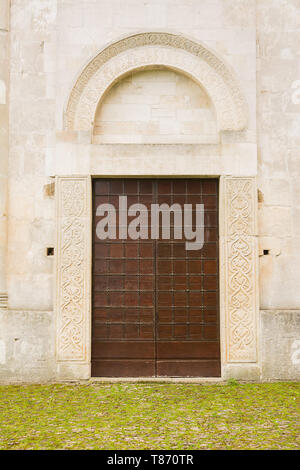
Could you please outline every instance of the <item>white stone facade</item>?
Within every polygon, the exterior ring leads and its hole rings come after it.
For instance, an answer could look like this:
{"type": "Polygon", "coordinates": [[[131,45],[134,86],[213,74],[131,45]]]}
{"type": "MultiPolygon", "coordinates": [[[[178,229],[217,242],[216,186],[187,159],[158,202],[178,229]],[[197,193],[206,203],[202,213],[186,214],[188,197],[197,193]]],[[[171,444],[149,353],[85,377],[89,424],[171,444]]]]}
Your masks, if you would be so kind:
{"type": "Polygon", "coordinates": [[[5,381],[33,381],[86,379],[90,378],[91,256],[91,179],[96,176],[181,176],[216,177],[220,178],[220,304],[222,377],[249,380],[294,380],[300,377],[300,192],[300,164],[298,160],[300,141],[300,61],[299,52],[300,0],[161,0],[126,0],[0,0],[0,153],[0,380],[5,381]],[[54,256],[47,256],[48,247],[54,248],[54,256]]]}

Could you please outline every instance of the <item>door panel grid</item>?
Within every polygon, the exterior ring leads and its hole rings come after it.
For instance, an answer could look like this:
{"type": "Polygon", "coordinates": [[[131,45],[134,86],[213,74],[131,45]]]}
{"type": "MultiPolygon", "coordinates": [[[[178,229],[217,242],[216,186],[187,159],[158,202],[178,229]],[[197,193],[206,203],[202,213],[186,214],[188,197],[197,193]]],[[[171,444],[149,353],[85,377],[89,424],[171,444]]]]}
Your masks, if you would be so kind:
{"type": "MultiPolygon", "coordinates": [[[[93,228],[93,311],[92,340],[92,376],[220,376],[218,256],[218,181],[214,179],[148,179],[100,179],[93,182],[94,207],[93,228]],[[110,203],[117,207],[119,195],[126,195],[128,204],[143,203],[148,211],[148,226],[150,227],[151,204],[194,204],[204,204],[205,242],[202,250],[190,251],[185,249],[185,238],[164,240],[160,231],[158,240],[140,240],[120,239],[118,226],[116,240],[100,240],[95,236],[96,224],[101,219],[94,214],[99,204],[110,203]]],[[[128,216],[128,223],[135,218],[128,216]]],[[[120,213],[116,210],[117,222],[120,213]]],[[[193,215],[195,221],[195,209],[193,215]]]]}

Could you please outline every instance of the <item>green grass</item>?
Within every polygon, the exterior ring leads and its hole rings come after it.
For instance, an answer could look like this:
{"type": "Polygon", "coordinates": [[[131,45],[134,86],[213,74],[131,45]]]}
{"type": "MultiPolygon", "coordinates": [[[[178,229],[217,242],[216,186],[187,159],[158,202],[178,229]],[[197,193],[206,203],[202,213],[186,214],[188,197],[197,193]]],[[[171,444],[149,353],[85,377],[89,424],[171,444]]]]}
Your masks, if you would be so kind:
{"type": "Polygon", "coordinates": [[[299,383],[240,384],[232,381],[226,384],[130,383],[114,384],[102,383],[70,385],[63,384],[47,385],[18,385],[0,386],[0,449],[177,449],[299,449],[299,383]]]}

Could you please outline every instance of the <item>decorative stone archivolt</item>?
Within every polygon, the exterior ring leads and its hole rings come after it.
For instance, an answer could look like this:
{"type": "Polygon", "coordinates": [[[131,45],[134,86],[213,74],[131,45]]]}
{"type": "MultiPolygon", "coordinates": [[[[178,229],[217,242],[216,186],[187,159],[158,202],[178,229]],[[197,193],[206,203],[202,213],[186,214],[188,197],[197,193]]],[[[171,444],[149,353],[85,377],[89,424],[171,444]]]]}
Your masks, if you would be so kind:
{"type": "Polygon", "coordinates": [[[96,109],[106,91],[119,79],[131,71],[156,66],[163,66],[177,70],[187,75],[204,87],[211,98],[215,107],[219,130],[228,131],[236,131],[243,130],[247,125],[247,108],[233,73],[227,65],[205,46],[195,41],[179,35],[163,32],[155,32],[151,33],[139,33],[120,40],[108,46],[89,62],[77,80],[70,94],[64,117],[64,129],[90,131],[93,125],[96,109]]]}

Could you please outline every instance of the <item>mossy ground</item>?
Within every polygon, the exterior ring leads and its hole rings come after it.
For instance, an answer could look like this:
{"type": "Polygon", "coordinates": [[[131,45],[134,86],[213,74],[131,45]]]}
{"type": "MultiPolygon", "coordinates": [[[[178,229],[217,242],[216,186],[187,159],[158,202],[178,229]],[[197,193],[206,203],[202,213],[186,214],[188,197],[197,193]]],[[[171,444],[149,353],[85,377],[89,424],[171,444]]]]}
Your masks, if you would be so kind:
{"type": "Polygon", "coordinates": [[[64,384],[42,385],[18,385],[0,386],[0,449],[177,449],[296,449],[300,447],[299,434],[299,383],[237,384],[233,381],[226,384],[123,383],[119,384],[99,383],[70,385],[64,384]]]}

